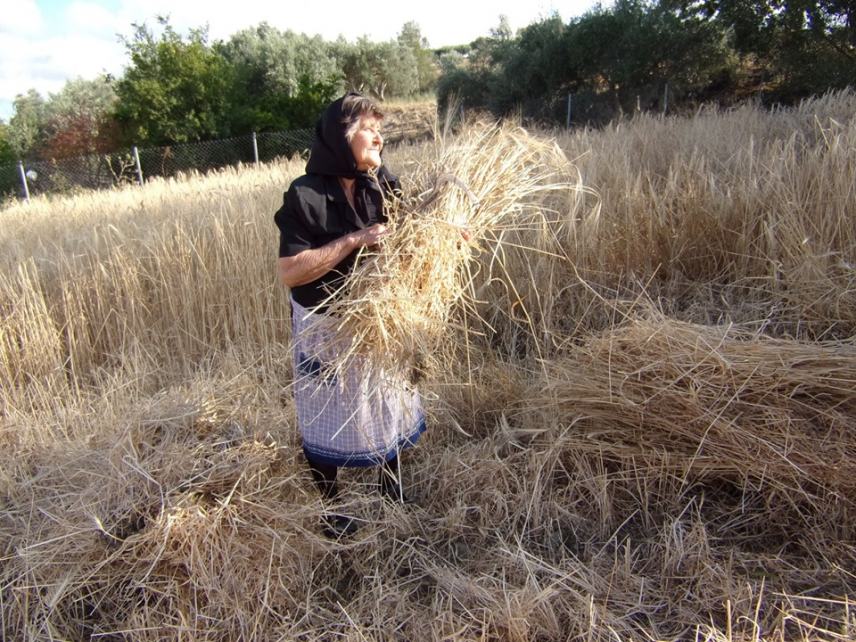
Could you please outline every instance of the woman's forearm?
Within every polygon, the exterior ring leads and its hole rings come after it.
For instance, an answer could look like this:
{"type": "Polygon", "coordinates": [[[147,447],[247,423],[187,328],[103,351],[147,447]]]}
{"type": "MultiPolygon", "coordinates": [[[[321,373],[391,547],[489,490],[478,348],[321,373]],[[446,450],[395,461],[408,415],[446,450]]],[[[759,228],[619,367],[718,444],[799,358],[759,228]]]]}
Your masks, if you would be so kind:
{"type": "Polygon", "coordinates": [[[376,224],[368,228],[348,234],[317,248],[305,250],[291,257],[280,257],[278,264],[278,271],[281,282],[291,288],[309,283],[318,279],[331,270],[353,251],[361,247],[377,243],[387,234],[386,227],[381,224],[376,224]]]}
{"type": "Polygon", "coordinates": [[[279,277],[282,283],[291,288],[309,283],[319,278],[331,270],[349,254],[358,247],[351,235],[345,235],[318,248],[305,250],[294,256],[280,258],[278,264],[279,277]]]}

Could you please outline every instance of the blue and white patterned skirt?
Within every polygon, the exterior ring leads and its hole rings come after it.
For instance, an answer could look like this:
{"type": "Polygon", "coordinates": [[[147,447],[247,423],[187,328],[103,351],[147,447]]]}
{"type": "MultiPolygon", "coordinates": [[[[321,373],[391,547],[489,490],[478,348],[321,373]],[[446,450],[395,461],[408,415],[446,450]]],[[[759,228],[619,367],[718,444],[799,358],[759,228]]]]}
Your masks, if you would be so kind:
{"type": "Polygon", "coordinates": [[[299,428],[307,456],[318,462],[339,466],[363,467],[377,465],[396,456],[399,451],[414,445],[426,426],[418,391],[406,381],[405,372],[389,373],[367,368],[358,360],[344,372],[336,374],[328,364],[333,361],[335,347],[330,339],[332,318],[310,312],[292,299],[294,376],[294,390],[299,428]]]}

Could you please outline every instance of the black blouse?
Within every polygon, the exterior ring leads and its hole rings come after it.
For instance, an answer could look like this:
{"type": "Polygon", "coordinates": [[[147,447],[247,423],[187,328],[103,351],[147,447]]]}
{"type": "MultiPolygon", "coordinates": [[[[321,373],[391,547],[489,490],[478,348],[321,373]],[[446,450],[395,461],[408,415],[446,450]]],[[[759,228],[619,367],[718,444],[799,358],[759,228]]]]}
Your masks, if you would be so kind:
{"type": "MultiPolygon", "coordinates": [[[[274,219],[281,232],[279,252],[280,257],[294,256],[305,250],[318,248],[349,233],[387,220],[383,212],[383,192],[389,193],[398,189],[397,179],[382,167],[378,175],[379,183],[367,176],[358,176],[355,203],[356,209],[351,207],[336,176],[307,174],[295,180],[285,194],[283,206],[276,212],[274,219]]],[[[334,291],[340,287],[344,278],[353,270],[357,252],[353,251],[330,271],[315,281],[292,288],[292,296],[302,306],[318,312],[325,312],[328,306],[318,306],[334,291]]]]}
{"type": "MultiPolygon", "coordinates": [[[[275,221],[281,232],[279,257],[293,256],[305,250],[318,248],[349,233],[386,221],[383,211],[384,195],[398,190],[398,181],[383,165],[378,169],[376,177],[358,169],[346,136],[346,130],[350,117],[345,115],[345,103],[351,98],[359,98],[358,94],[351,93],[331,103],[324,111],[316,124],[315,135],[306,168],[306,174],[293,182],[284,197],[283,206],[275,213],[275,221]],[[339,182],[339,177],[355,179],[354,201],[356,206],[351,207],[339,182]]],[[[313,282],[292,288],[292,296],[302,306],[320,312],[325,312],[328,306],[318,306],[341,286],[343,278],[353,270],[357,251],[346,257],[329,272],[313,282]]]]}

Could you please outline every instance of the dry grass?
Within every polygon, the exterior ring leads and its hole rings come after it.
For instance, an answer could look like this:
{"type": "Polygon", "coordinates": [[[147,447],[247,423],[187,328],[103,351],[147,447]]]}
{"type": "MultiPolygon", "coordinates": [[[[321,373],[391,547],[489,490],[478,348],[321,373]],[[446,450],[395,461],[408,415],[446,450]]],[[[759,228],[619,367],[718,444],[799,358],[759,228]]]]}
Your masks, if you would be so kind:
{"type": "MultiPolygon", "coordinates": [[[[833,94],[803,103],[797,110],[767,114],[748,105],[728,112],[703,111],[691,119],[663,119],[646,116],[614,125],[602,132],[585,131],[562,139],[562,146],[579,167],[585,184],[596,188],[602,202],[569,231],[568,246],[575,265],[587,281],[611,291],[624,289],[632,279],[648,283],[650,297],[666,299],[670,314],[701,323],[766,322],[770,331],[811,338],[854,334],[856,219],[853,215],[856,132],[854,126],[856,94],[833,94]]],[[[593,320],[594,326],[605,327],[603,319],[593,320]]]]}
{"type": "MultiPolygon", "coordinates": [[[[471,280],[458,271],[440,297],[448,324],[448,334],[433,351],[441,365],[424,384],[433,422],[420,447],[405,457],[405,479],[418,503],[408,510],[383,504],[372,491],[369,471],[346,471],[344,508],[366,521],[356,538],[332,543],[317,533],[320,503],[302,463],[290,397],[289,326],[284,292],[274,283],[275,228],[271,217],[300,162],[72,198],[41,199],[0,212],[0,587],[0,629],[5,639],[360,640],[850,640],[856,637],[853,461],[856,448],[853,270],[856,260],[853,187],[856,98],[845,92],[771,115],[752,108],[666,120],[639,118],[599,132],[581,131],[558,139],[588,189],[531,191],[524,203],[540,224],[479,229],[471,280]]],[[[389,157],[414,201],[434,183],[442,154],[476,133],[469,129],[449,145],[402,148],[389,157]]],[[[422,214],[455,214],[470,207],[462,191],[450,185],[440,198],[461,200],[422,214]]],[[[471,171],[495,169],[496,144],[476,152],[471,171]]],[[[450,226],[449,251],[471,252],[450,226]]],[[[540,134],[528,140],[535,146],[552,144],[540,134]]]]}
{"type": "Polygon", "coordinates": [[[149,182],[143,190],[132,187],[71,197],[41,197],[3,212],[4,224],[0,237],[3,271],[0,283],[0,383],[3,407],[24,410],[38,399],[45,406],[74,395],[117,369],[127,369],[131,381],[145,379],[156,387],[197,369],[200,361],[225,352],[240,350],[274,368],[262,346],[274,346],[288,341],[287,305],[271,275],[275,238],[271,238],[271,214],[281,203],[283,187],[300,173],[303,164],[300,160],[256,169],[228,170],[204,177],[149,182]]]}
{"type": "Polygon", "coordinates": [[[386,101],[380,106],[384,114],[384,137],[387,142],[395,144],[403,141],[424,140],[431,137],[436,119],[437,106],[434,100],[418,98],[414,100],[396,101],[386,101]]]}
{"type": "Polygon", "coordinates": [[[449,144],[438,146],[438,157],[423,163],[416,174],[421,182],[419,193],[401,202],[392,203],[389,225],[392,234],[375,252],[368,252],[338,291],[329,311],[336,320],[336,344],[342,347],[336,367],[346,369],[353,359],[370,357],[374,366],[388,372],[417,362],[424,370],[427,360],[440,363],[448,339],[453,310],[459,308],[470,314],[477,302],[474,284],[479,278],[479,255],[495,253],[507,234],[546,229],[551,216],[541,208],[544,195],[553,191],[567,195],[582,188],[568,179],[572,168],[554,142],[540,140],[517,127],[474,122],[449,144]]]}

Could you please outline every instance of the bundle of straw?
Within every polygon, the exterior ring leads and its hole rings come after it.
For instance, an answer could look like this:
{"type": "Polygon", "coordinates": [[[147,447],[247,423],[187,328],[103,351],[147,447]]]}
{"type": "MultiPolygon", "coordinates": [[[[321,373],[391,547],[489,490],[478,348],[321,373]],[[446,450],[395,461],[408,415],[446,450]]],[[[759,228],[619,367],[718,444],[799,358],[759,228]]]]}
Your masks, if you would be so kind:
{"type": "Polygon", "coordinates": [[[508,232],[529,226],[545,215],[536,197],[550,191],[573,189],[567,159],[552,139],[537,139],[516,125],[479,123],[466,128],[450,145],[440,145],[437,160],[419,172],[432,185],[417,196],[388,204],[390,234],[377,249],[365,253],[334,298],[329,312],[335,320],[336,369],[346,369],[356,358],[369,363],[376,369],[394,372],[409,364],[427,365],[428,358],[438,359],[437,350],[450,332],[451,314],[456,305],[472,310],[473,297],[470,288],[475,260],[486,241],[501,243],[508,232]]]}
{"type": "Polygon", "coordinates": [[[686,481],[719,479],[743,488],[763,487],[777,491],[794,503],[829,495],[852,502],[856,491],[856,347],[850,342],[825,345],[765,337],[730,326],[702,326],[661,318],[635,320],[572,348],[568,355],[545,365],[544,376],[536,379],[524,404],[528,410],[527,425],[575,425],[563,433],[562,448],[573,453],[591,453],[651,471],[668,471],[686,481]]]}

